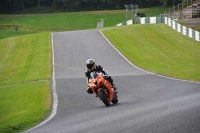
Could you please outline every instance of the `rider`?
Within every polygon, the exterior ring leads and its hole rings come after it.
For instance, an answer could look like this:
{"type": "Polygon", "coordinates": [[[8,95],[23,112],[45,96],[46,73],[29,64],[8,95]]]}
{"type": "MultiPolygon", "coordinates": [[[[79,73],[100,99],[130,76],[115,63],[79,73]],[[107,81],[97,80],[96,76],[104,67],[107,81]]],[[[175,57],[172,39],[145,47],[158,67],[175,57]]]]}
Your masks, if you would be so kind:
{"type": "MultiPolygon", "coordinates": [[[[94,60],[93,59],[89,59],[86,61],[86,65],[87,69],[85,73],[85,75],[87,79],[87,85],[89,83],[90,75],[91,72],[93,71],[102,72],[104,74],[104,78],[110,82],[112,86],[116,93],[117,93],[116,89],[117,90],[116,86],[115,86],[112,78],[110,77],[112,76],[108,76],[108,73],[104,70],[102,66],[98,65],[96,65],[94,60]]],[[[88,86],[87,92],[90,94],[94,93],[93,92],[88,86]]]]}

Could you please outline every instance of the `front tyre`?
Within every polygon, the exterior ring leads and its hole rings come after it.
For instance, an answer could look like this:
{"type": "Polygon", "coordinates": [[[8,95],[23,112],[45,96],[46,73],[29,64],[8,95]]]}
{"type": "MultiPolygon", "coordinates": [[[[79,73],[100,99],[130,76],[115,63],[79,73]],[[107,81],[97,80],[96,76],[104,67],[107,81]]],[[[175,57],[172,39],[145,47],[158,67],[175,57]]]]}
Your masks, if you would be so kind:
{"type": "Polygon", "coordinates": [[[114,96],[112,102],[114,104],[118,103],[118,98],[117,94],[114,94],[114,96]]]}
{"type": "Polygon", "coordinates": [[[107,97],[103,92],[103,90],[102,90],[98,92],[98,94],[101,99],[106,106],[109,107],[110,105],[109,99],[107,97]]]}

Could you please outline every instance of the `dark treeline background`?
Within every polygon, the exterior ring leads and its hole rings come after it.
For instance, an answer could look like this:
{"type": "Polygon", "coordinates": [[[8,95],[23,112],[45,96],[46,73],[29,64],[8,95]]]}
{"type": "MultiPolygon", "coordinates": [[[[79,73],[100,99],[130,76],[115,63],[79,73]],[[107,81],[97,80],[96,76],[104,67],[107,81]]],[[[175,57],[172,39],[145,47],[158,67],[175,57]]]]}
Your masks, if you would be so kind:
{"type": "Polygon", "coordinates": [[[139,7],[140,8],[145,7],[158,6],[156,5],[165,6],[171,6],[176,4],[181,3],[181,0],[1,0],[0,5],[0,13],[23,13],[23,10],[38,7],[46,7],[51,8],[54,10],[71,11],[75,11],[94,10],[113,9],[123,9],[126,7],[123,5],[128,4],[133,4],[133,5],[137,4],[139,7]]]}

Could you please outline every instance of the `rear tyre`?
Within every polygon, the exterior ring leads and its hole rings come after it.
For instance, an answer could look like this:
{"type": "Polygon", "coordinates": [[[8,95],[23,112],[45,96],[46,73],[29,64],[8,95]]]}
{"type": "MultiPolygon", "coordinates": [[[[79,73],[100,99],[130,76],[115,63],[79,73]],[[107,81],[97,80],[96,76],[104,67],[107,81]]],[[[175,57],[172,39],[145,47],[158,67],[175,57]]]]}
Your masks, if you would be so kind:
{"type": "Polygon", "coordinates": [[[105,105],[108,107],[110,106],[110,103],[108,98],[103,92],[103,90],[102,90],[98,92],[98,94],[105,105]]]}

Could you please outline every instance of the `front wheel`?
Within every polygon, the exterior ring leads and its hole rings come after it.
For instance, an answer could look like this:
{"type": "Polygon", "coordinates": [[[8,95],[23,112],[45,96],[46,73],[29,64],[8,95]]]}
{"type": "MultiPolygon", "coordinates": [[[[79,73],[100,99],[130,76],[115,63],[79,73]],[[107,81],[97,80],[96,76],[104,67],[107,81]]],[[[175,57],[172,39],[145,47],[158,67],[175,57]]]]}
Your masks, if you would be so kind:
{"type": "Polygon", "coordinates": [[[114,94],[112,102],[114,104],[118,103],[118,98],[117,94],[114,94]]]}
{"type": "Polygon", "coordinates": [[[107,107],[111,105],[110,104],[108,97],[103,93],[103,90],[99,91],[98,94],[99,96],[103,102],[107,107]]]}

